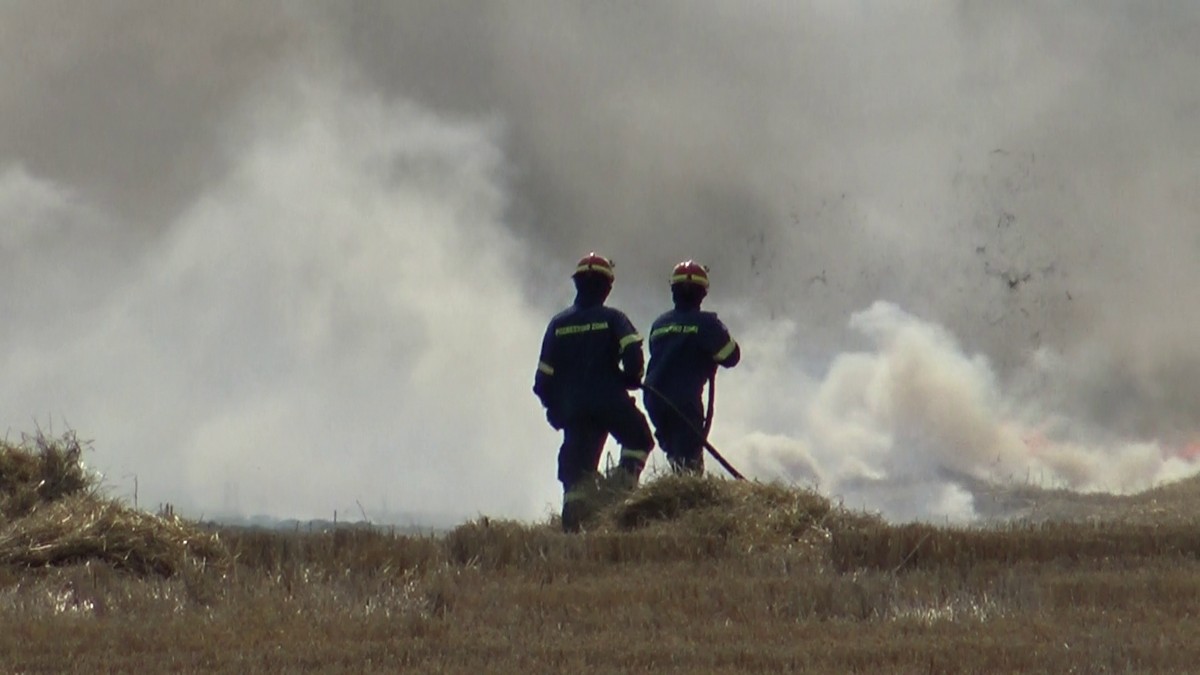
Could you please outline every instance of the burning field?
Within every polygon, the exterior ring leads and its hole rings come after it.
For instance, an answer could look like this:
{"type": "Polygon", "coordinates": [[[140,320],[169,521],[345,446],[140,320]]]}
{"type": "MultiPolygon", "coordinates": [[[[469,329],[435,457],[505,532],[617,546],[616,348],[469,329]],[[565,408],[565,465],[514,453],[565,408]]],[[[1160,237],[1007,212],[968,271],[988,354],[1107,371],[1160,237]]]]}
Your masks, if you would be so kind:
{"type": "Polygon", "coordinates": [[[625,500],[605,507],[582,536],[561,535],[553,518],[538,524],[480,517],[439,535],[409,536],[360,523],[287,532],[226,528],[180,519],[166,506],[155,516],[108,497],[82,462],[85,447],[71,434],[58,438],[34,436],[0,448],[0,644],[4,672],[398,672],[568,672],[783,672],[1184,672],[1194,667],[1200,578],[1200,479],[1189,479],[1125,497],[1023,487],[974,486],[982,508],[988,494],[1000,516],[973,526],[890,523],[875,515],[846,508],[812,490],[773,483],[656,475],[625,500]]]}
{"type": "Polygon", "coordinates": [[[1188,299],[1200,246],[1200,2],[572,2],[75,1],[0,2],[0,427],[82,428],[98,442],[38,433],[0,444],[0,672],[1196,672],[1200,661],[1200,314],[1188,299]],[[703,262],[712,277],[703,310],[718,313],[742,351],[737,368],[721,373],[709,439],[751,482],[661,475],[658,449],[638,492],[601,510],[579,537],[558,531],[554,453],[561,440],[530,391],[546,321],[571,303],[574,262],[591,250],[617,261],[611,303],[644,335],[671,305],[670,270],[682,259],[703,262]],[[284,531],[235,527],[260,515],[311,522],[284,531]],[[436,533],[397,532],[380,523],[448,524],[436,533]]]}

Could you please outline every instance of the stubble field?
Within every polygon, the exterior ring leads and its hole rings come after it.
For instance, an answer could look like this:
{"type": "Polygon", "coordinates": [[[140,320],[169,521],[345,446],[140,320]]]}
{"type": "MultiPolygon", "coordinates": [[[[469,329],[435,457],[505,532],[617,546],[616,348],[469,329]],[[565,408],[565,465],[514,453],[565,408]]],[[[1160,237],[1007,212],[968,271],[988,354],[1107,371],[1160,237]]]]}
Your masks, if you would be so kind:
{"type": "Polygon", "coordinates": [[[1195,672],[1200,665],[1200,564],[1199,481],[1190,480],[1129,497],[1087,496],[1023,487],[996,490],[993,500],[1018,517],[970,528],[888,524],[870,515],[844,510],[817,493],[783,485],[660,476],[603,513],[585,535],[564,536],[554,522],[520,523],[480,518],[440,535],[414,536],[357,526],[321,531],[273,532],[212,527],[164,514],[139,513],[103,497],[87,479],[67,437],[0,448],[0,672],[425,672],[429,673],[688,672],[1195,672]]]}

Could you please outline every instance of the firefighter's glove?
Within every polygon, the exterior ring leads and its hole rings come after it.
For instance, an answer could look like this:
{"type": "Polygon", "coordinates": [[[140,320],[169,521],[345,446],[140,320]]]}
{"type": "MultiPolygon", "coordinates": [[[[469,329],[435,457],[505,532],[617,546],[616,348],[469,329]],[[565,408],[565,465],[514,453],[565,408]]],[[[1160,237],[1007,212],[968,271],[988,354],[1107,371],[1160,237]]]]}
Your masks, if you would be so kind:
{"type": "Polygon", "coordinates": [[[551,407],[546,408],[546,418],[548,423],[556,430],[561,430],[564,426],[561,413],[557,408],[551,407]]]}

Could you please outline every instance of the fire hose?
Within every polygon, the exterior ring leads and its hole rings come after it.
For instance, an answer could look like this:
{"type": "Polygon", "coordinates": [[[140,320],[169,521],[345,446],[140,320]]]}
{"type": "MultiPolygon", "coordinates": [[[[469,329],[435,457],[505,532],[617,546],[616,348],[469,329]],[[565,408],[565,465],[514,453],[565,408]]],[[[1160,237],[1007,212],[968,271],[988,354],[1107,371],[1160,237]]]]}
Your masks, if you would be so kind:
{"type": "Polygon", "coordinates": [[[715,375],[709,379],[708,410],[703,429],[698,428],[670,399],[653,387],[644,383],[640,385],[642,389],[650,392],[676,414],[696,436],[702,443],[704,447],[721,466],[734,478],[738,480],[745,480],[744,476],[727,461],[722,455],[707,439],[707,433],[711,427],[713,415],[713,407],[715,395],[715,375]]]}

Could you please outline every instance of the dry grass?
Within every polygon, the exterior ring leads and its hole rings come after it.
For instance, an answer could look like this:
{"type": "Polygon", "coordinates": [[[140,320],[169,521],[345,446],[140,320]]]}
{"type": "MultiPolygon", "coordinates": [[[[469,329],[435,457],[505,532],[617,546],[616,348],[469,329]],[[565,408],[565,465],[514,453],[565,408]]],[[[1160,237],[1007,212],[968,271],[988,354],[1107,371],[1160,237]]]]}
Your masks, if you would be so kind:
{"type": "Polygon", "coordinates": [[[72,431],[58,439],[40,433],[32,436],[23,436],[19,444],[0,443],[0,518],[7,523],[27,515],[38,505],[53,502],[65,497],[91,491],[95,480],[87,474],[82,463],[83,446],[72,431]]]}
{"type": "Polygon", "coordinates": [[[90,483],[42,492],[24,482],[82,471],[69,439],[43,440],[0,451],[0,465],[23,467],[0,475],[4,503],[20,504],[4,519],[0,543],[0,670],[7,672],[658,672],[1193,672],[1200,656],[1193,637],[1200,628],[1199,485],[1195,480],[1111,503],[1091,513],[1079,506],[1069,519],[1029,519],[979,529],[894,524],[836,507],[818,493],[783,485],[663,476],[602,511],[584,535],[564,536],[553,522],[531,524],[479,517],[442,536],[402,536],[365,528],[285,533],[229,529],[217,532],[176,519],[141,514],[97,497],[90,483]],[[48,447],[75,462],[34,462],[48,447]],[[1151,517],[1164,503],[1175,509],[1168,519],[1151,517]]]}
{"type": "Polygon", "coordinates": [[[23,437],[21,444],[0,443],[0,566],[32,568],[96,561],[136,573],[169,576],[197,566],[226,565],[231,561],[218,536],[173,516],[155,516],[128,507],[99,493],[94,476],[88,474],[82,462],[83,447],[73,432],[54,439],[41,434],[23,437]]]}

